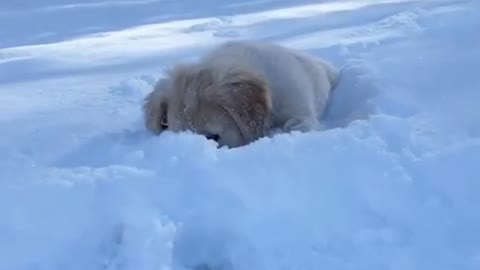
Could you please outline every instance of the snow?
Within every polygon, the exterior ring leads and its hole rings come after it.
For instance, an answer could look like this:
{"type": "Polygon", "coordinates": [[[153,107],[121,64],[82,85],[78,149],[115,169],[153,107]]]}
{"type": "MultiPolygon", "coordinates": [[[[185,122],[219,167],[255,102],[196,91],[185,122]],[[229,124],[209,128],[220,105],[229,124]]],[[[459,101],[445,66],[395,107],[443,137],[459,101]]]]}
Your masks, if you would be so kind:
{"type": "Polygon", "coordinates": [[[0,270],[130,270],[171,269],[175,270],[308,269],[420,269],[471,270],[480,268],[480,219],[479,208],[480,114],[476,104],[479,98],[478,84],[480,6],[477,1],[399,1],[220,1],[216,0],[198,1],[87,1],[49,0],[0,3],[0,161],[0,270]],[[147,133],[142,126],[140,104],[166,65],[193,58],[215,44],[226,40],[248,38],[266,40],[309,51],[328,59],[342,68],[341,80],[324,121],[330,129],[323,132],[283,134],[234,149],[218,149],[214,143],[191,133],[174,134],[167,131],[158,138],[147,133]]]}

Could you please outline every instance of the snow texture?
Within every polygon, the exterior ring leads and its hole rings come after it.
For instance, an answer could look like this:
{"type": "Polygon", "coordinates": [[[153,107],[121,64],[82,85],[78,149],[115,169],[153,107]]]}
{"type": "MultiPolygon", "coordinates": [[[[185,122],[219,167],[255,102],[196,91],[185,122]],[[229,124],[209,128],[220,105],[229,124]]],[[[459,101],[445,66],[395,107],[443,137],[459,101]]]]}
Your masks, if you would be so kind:
{"type": "Polygon", "coordinates": [[[345,1],[268,0],[234,1],[92,0],[77,2],[66,0],[0,2],[0,246],[0,270],[313,270],[324,269],[353,270],[480,269],[480,111],[477,104],[480,97],[478,67],[480,60],[480,6],[478,1],[419,0],[345,1]],[[218,149],[214,143],[192,133],[164,133],[158,137],[150,135],[142,126],[140,105],[165,66],[177,61],[193,59],[218,42],[234,39],[268,40],[313,53],[341,66],[341,79],[324,120],[329,129],[322,132],[280,134],[237,149],[218,149]]]}

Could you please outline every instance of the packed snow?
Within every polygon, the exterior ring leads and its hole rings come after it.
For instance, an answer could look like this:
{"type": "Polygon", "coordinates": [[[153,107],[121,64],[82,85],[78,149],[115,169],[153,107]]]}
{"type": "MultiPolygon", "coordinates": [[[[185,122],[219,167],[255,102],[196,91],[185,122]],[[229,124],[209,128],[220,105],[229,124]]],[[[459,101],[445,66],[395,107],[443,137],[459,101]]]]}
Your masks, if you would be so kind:
{"type": "Polygon", "coordinates": [[[268,270],[369,269],[414,270],[419,269],[480,270],[480,111],[477,104],[480,99],[478,67],[480,63],[480,3],[476,0],[372,0],[316,1],[298,0],[206,1],[121,0],[76,2],[68,0],[2,1],[0,9],[0,270],[268,270]],[[149,134],[142,125],[141,102],[168,64],[194,59],[216,44],[234,39],[254,39],[274,42],[313,53],[341,67],[341,79],[324,120],[329,129],[321,132],[281,134],[235,149],[218,148],[215,143],[193,133],[164,133],[159,137],[149,134]]]}

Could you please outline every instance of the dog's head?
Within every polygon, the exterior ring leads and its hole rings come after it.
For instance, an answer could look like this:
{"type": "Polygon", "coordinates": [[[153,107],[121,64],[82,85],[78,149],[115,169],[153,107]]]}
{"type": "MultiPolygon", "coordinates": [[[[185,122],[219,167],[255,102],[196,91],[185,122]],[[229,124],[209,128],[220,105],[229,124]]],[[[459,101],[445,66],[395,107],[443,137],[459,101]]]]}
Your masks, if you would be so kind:
{"type": "Polygon", "coordinates": [[[211,67],[199,65],[179,65],[167,73],[167,77],[158,82],[153,92],[146,97],[144,106],[145,122],[147,128],[154,133],[158,134],[167,129],[176,132],[189,130],[195,133],[203,135],[218,142],[219,146],[237,147],[247,144],[265,135],[269,125],[270,114],[272,105],[269,87],[262,77],[252,72],[240,69],[232,68],[211,67]]]}

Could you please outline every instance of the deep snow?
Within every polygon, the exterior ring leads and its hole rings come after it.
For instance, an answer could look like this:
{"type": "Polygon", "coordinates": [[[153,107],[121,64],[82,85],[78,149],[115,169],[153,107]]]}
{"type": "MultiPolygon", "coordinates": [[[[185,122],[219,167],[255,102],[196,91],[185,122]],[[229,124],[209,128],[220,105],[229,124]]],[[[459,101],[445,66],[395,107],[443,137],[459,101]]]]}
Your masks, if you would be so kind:
{"type": "Polygon", "coordinates": [[[0,212],[0,270],[195,269],[261,270],[354,269],[437,269],[480,269],[480,171],[480,120],[478,84],[480,7],[477,1],[353,1],[216,1],[106,1],[48,1],[0,2],[0,212]],[[269,40],[312,52],[342,66],[342,77],[325,121],[332,128],[324,132],[283,134],[236,149],[217,149],[214,143],[189,133],[152,136],[142,128],[140,104],[165,66],[175,61],[193,58],[216,43],[237,37],[269,40]]]}

